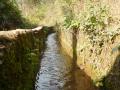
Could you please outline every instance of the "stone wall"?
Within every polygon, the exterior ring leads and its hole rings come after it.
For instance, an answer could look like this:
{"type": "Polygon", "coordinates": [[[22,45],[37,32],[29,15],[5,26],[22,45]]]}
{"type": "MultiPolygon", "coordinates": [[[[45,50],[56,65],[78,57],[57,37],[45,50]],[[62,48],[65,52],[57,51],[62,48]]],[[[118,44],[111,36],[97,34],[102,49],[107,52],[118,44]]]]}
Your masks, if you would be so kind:
{"type": "MultiPolygon", "coordinates": [[[[101,3],[101,5],[106,5],[109,9],[109,16],[113,18],[112,19],[108,25],[104,28],[105,32],[112,32],[110,33],[114,34],[114,32],[119,32],[115,35],[113,35],[113,38],[109,38],[111,37],[106,35],[102,37],[103,40],[95,44],[93,44],[90,42],[89,35],[82,31],[78,30],[78,33],[75,35],[74,36],[72,30],[61,30],[60,33],[60,42],[62,46],[69,56],[74,57],[72,54],[74,49],[73,46],[73,37],[76,37],[77,39],[76,53],[77,55],[77,66],[78,66],[89,76],[96,86],[104,88],[102,89],[105,90],[120,90],[120,57],[119,59],[120,54],[119,50],[120,42],[120,34],[119,30],[120,24],[120,13],[119,9],[120,5],[120,0],[92,0],[94,4],[95,3],[101,3]]],[[[78,14],[86,8],[84,0],[80,0],[76,5],[75,3],[74,10],[75,14],[80,15],[78,14]]],[[[100,38],[98,38],[98,39],[102,39],[100,38]]]]}
{"type": "Polygon", "coordinates": [[[39,67],[40,60],[40,56],[43,49],[45,45],[46,32],[44,28],[40,27],[33,29],[29,29],[23,30],[25,29],[20,29],[9,31],[1,31],[0,34],[0,90],[33,90],[35,82],[37,71],[39,67]]]}
{"type": "MultiPolygon", "coordinates": [[[[80,68],[82,70],[88,75],[96,86],[104,88],[106,90],[119,90],[120,88],[120,71],[119,67],[120,63],[119,48],[120,38],[120,34],[116,35],[112,40],[106,41],[106,40],[101,43],[97,43],[96,45],[92,45],[89,40],[87,35],[81,31],[79,31],[77,35],[76,34],[77,40],[76,52],[77,54],[77,64],[80,68]]],[[[60,35],[60,41],[61,45],[64,49],[68,55],[72,57],[73,51],[73,39],[72,41],[73,36],[73,32],[65,30],[62,30],[59,35],[60,35]]],[[[109,38],[108,36],[107,38],[109,38]]]]}

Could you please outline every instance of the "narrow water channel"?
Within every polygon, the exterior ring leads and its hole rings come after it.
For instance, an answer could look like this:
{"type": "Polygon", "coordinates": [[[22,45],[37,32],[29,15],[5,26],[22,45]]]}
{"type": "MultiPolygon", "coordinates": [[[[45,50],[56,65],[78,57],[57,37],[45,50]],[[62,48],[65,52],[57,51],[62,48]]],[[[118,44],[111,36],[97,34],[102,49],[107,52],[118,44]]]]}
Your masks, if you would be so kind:
{"type": "Polygon", "coordinates": [[[56,34],[55,33],[51,34],[50,34],[47,39],[46,44],[47,46],[45,51],[44,52],[43,56],[41,60],[40,70],[37,75],[36,80],[37,78],[36,85],[36,90],[98,90],[94,88],[95,87],[91,85],[91,81],[89,84],[89,80],[83,72],[79,70],[79,71],[77,70],[73,71],[72,66],[73,60],[70,59],[65,53],[61,52],[61,48],[59,46],[57,41],[56,34]],[[75,74],[75,71],[79,72],[75,74]],[[74,73],[75,75],[73,75],[74,73]],[[76,75],[76,77],[74,76],[76,75]],[[75,83],[76,82],[78,83],[75,83]]]}
{"type": "Polygon", "coordinates": [[[65,61],[65,55],[61,54],[61,52],[57,41],[56,40],[56,34],[54,33],[52,34],[50,34],[47,39],[46,44],[47,46],[41,61],[41,65],[40,70],[37,76],[36,90],[73,90],[72,87],[71,83],[72,81],[71,77],[72,77],[71,67],[73,66],[71,66],[72,62],[71,64],[72,61],[67,59],[65,61]]]}

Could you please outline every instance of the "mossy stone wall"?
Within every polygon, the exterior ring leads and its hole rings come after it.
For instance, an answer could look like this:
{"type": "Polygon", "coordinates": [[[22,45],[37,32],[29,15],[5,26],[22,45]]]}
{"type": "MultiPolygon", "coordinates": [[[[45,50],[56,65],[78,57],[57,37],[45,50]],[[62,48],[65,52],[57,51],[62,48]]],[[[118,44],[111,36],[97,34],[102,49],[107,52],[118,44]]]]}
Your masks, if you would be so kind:
{"type": "Polygon", "coordinates": [[[45,44],[45,39],[47,34],[46,33],[44,29],[38,30],[26,30],[18,29],[20,30],[7,31],[3,32],[5,31],[0,32],[1,33],[0,38],[0,90],[33,90],[36,78],[36,75],[39,68],[40,60],[40,56],[42,51],[43,51],[45,44]]]}

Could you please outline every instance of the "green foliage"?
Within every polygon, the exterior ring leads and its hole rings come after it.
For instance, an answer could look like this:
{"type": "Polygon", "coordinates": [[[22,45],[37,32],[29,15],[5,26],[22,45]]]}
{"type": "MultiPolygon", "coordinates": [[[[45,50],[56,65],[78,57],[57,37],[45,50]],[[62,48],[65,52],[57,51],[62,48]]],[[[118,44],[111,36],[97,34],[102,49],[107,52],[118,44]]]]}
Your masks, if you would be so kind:
{"type": "Polygon", "coordinates": [[[64,25],[67,29],[68,28],[72,25],[72,18],[69,16],[68,16],[65,18],[64,25]]]}
{"type": "Polygon", "coordinates": [[[83,18],[84,21],[82,23],[83,26],[85,31],[92,32],[96,30],[103,30],[105,26],[107,21],[106,21],[108,18],[108,11],[106,6],[102,6],[101,4],[96,4],[98,5],[88,5],[87,12],[85,12],[83,17],[84,19],[83,18]]]}
{"type": "Polygon", "coordinates": [[[0,71],[1,69],[0,78],[0,90],[33,90],[36,78],[37,72],[39,68],[39,61],[40,53],[44,48],[45,44],[46,32],[43,31],[43,34],[42,32],[40,36],[38,33],[38,36],[34,36],[33,33],[25,35],[20,35],[16,38],[18,39],[14,41],[3,40],[3,42],[7,48],[4,49],[0,52],[4,52],[3,56],[0,56],[1,61],[4,63],[0,64],[0,71]]]}
{"type": "Polygon", "coordinates": [[[20,11],[18,9],[15,3],[16,2],[13,2],[9,0],[1,0],[0,3],[0,27],[1,31],[3,29],[11,29],[12,27],[16,27],[20,25],[22,23],[20,11]]]}
{"type": "Polygon", "coordinates": [[[7,30],[19,28],[30,28],[34,26],[35,26],[35,25],[28,23],[30,22],[26,20],[28,19],[23,18],[23,15],[22,17],[21,12],[18,7],[16,0],[0,0],[0,30],[7,30]]]}
{"type": "Polygon", "coordinates": [[[108,11],[107,7],[100,4],[100,3],[95,5],[91,3],[88,4],[87,2],[85,6],[86,6],[84,11],[81,12],[78,17],[73,16],[76,18],[71,18],[68,16],[69,17],[64,16],[66,17],[64,24],[65,22],[64,26],[67,28],[77,27],[78,28],[81,30],[81,29],[89,33],[99,29],[100,30],[104,29],[105,26],[108,18],[108,11]]]}

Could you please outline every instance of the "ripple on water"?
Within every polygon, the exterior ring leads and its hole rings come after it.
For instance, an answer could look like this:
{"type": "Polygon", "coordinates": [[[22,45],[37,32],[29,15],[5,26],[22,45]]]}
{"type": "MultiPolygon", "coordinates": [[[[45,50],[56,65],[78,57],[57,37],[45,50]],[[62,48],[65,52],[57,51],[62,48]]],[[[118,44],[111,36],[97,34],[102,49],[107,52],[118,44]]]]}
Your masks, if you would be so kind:
{"type": "Polygon", "coordinates": [[[57,43],[56,36],[56,34],[54,33],[50,35],[49,35],[46,42],[47,47],[41,60],[40,71],[39,71],[37,76],[36,79],[37,80],[36,83],[36,90],[99,90],[95,88],[89,76],[87,76],[85,72],[79,69],[77,69],[73,70],[72,67],[72,60],[66,55],[62,53],[61,52],[59,47],[57,43]]]}
{"type": "MultiPolygon", "coordinates": [[[[63,90],[67,90],[67,89],[64,88],[67,86],[68,88],[72,87],[70,85],[65,85],[67,84],[65,83],[70,82],[71,74],[70,75],[71,71],[71,64],[68,64],[67,60],[65,60],[64,55],[61,54],[60,51],[59,47],[56,40],[56,34],[54,33],[50,35],[49,35],[46,42],[47,47],[45,51],[41,61],[41,65],[40,70],[36,78],[37,78],[36,85],[36,90],[63,90]]],[[[68,89],[69,90],[71,89],[68,89]]]]}

